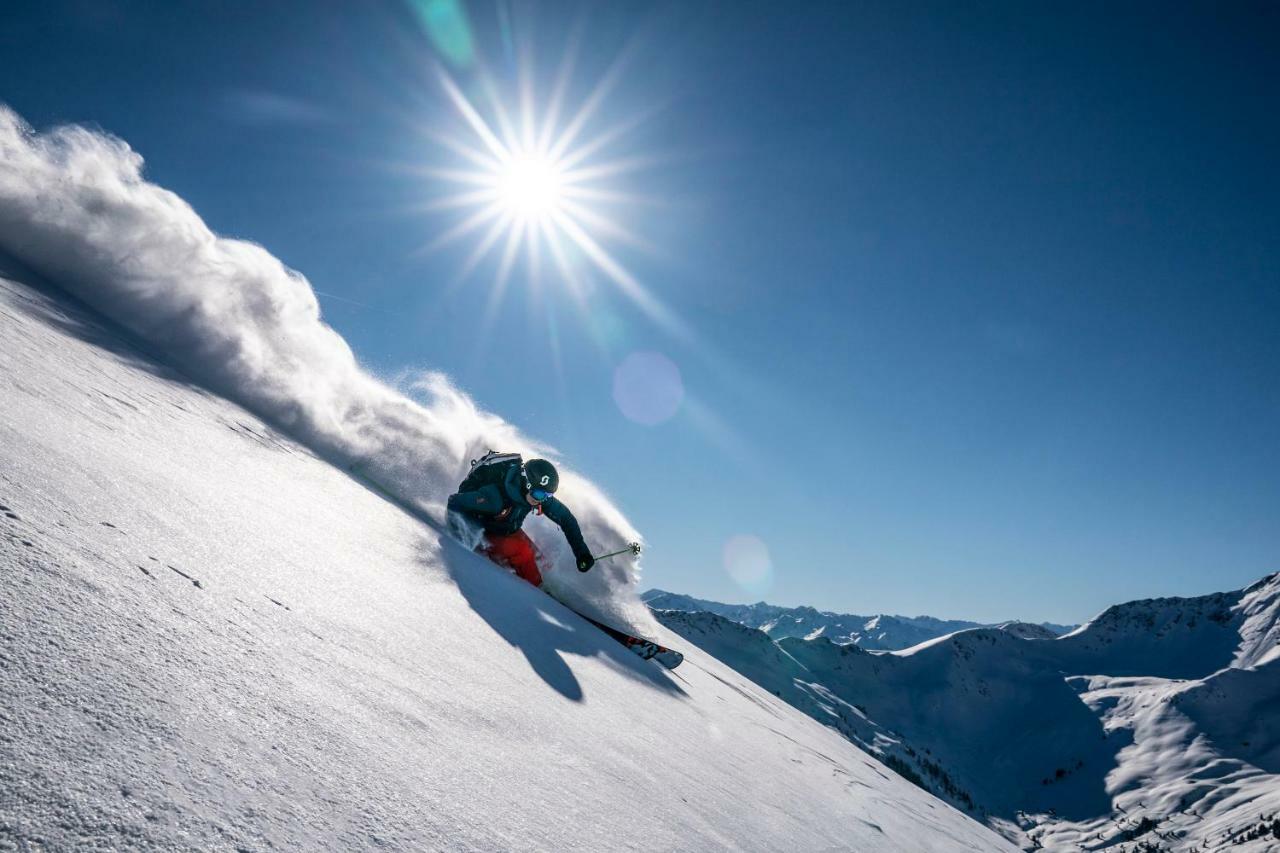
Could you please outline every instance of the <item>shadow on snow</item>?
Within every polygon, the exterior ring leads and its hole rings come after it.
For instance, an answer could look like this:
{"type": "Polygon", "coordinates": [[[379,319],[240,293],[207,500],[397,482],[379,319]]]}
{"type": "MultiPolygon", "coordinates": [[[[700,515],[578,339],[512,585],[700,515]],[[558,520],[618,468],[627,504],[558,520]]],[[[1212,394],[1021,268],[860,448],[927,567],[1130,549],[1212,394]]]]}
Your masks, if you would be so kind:
{"type": "Polygon", "coordinates": [[[470,552],[446,534],[440,533],[438,548],[425,543],[421,549],[424,566],[438,558],[471,607],[502,639],[522,653],[531,669],[550,687],[571,701],[583,701],[584,691],[567,659],[569,655],[604,658],[612,668],[628,677],[672,695],[685,696],[683,689],[657,664],[641,659],[564,605],[480,555],[470,552]]]}

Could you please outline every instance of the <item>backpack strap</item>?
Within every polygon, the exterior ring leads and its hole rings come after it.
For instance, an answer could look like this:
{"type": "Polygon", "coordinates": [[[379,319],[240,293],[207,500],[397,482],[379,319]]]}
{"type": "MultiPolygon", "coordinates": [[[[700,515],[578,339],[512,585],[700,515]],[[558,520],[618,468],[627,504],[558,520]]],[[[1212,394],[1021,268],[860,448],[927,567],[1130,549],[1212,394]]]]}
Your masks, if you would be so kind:
{"type": "Polygon", "coordinates": [[[521,455],[517,453],[498,452],[490,449],[481,458],[471,460],[471,467],[473,471],[478,468],[493,464],[502,464],[513,461],[522,462],[521,455]]]}

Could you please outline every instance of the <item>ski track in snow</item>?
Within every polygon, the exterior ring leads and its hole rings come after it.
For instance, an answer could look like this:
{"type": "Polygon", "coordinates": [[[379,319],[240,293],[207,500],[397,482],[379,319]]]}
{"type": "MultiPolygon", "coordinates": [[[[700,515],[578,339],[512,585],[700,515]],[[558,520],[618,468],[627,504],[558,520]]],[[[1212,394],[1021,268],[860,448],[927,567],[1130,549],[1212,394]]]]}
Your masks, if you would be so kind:
{"type": "Polygon", "coordinates": [[[658,638],[688,650],[687,664],[673,674],[634,657],[550,598],[492,566],[245,411],[201,389],[59,294],[0,278],[0,739],[0,846],[34,849],[752,850],[987,851],[1015,849],[993,833],[884,768],[844,739],[663,629],[658,638]]]}

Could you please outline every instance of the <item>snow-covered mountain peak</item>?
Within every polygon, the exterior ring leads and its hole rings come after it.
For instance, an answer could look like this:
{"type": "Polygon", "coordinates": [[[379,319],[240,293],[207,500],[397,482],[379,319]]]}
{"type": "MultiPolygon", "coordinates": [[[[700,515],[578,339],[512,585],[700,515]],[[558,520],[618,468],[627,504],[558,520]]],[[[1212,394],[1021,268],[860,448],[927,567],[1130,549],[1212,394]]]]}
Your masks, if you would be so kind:
{"type": "Polygon", "coordinates": [[[1060,653],[1073,664],[1074,671],[1103,673],[1111,675],[1145,675],[1172,678],[1201,678],[1239,660],[1262,660],[1276,637],[1276,582],[1272,576],[1241,590],[1190,597],[1169,597],[1138,600],[1112,606],[1075,631],[1059,639],[1060,653]]]}
{"type": "Polygon", "coordinates": [[[1251,584],[1245,587],[1242,591],[1246,596],[1268,588],[1275,589],[1280,588],[1280,572],[1274,572],[1263,577],[1251,584]]]}
{"type": "Polygon", "coordinates": [[[1000,624],[996,627],[1003,631],[1007,632],[1024,639],[1051,640],[1059,638],[1057,634],[1043,625],[1029,623],[1016,620],[1000,624]]]}
{"type": "Polygon", "coordinates": [[[939,653],[945,655],[958,654],[962,660],[972,660],[978,654],[995,654],[994,650],[1005,650],[1013,654],[1021,654],[1026,650],[1025,639],[1019,631],[1006,630],[1003,626],[981,626],[954,632],[919,644],[910,648],[888,653],[896,657],[910,657],[930,653],[939,653]]]}
{"type": "Polygon", "coordinates": [[[1239,630],[1241,642],[1231,665],[1239,667],[1251,667],[1269,663],[1280,659],[1280,572],[1276,572],[1243,589],[1241,598],[1235,609],[1241,619],[1239,630]]]}
{"type": "Polygon", "coordinates": [[[1194,598],[1171,597],[1136,600],[1110,607],[1072,634],[1106,631],[1114,633],[1130,631],[1160,637],[1177,630],[1194,630],[1194,621],[1207,620],[1226,625],[1232,619],[1231,609],[1238,603],[1240,595],[1234,592],[1213,594],[1194,598]]]}

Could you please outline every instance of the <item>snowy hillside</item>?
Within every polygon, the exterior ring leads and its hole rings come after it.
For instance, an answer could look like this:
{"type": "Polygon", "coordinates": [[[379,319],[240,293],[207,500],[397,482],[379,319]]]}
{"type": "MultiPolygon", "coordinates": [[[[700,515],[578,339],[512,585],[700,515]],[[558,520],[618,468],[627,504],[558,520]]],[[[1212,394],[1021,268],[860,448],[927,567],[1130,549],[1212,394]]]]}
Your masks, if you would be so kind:
{"type": "Polygon", "coordinates": [[[790,681],[811,693],[820,690],[866,714],[865,728],[886,733],[877,744],[894,743],[898,751],[876,750],[888,760],[902,761],[926,786],[1028,846],[1071,851],[1113,845],[1116,850],[1267,849],[1278,840],[1270,836],[1235,845],[1280,810],[1280,672],[1276,628],[1280,610],[1280,575],[1273,575],[1242,591],[1193,598],[1138,601],[1113,607],[1068,636],[1050,640],[1020,624],[966,630],[895,653],[875,653],[821,639],[787,638],[773,644],[763,632],[742,628],[748,636],[737,649],[706,642],[723,619],[715,614],[656,611],[659,620],[822,722],[831,718],[791,699],[790,681]],[[747,667],[741,649],[751,649],[747,667]]]}
{"type": "MultiPolygon", "coordinates": [[[[961,630],[984,626],[978,623],[961,620],[943,620],[928,616],[908,617],[883,614],[864,616],[820,611],[810,607],[782,607],[761,602],[743,605],[720,603],[653,588],[643,594],[641,599],[653,609],[694,612],[705,611],[762,631],[775,640],[794,637],[810,639],[824,637],[838,644],[853,644],[869,650],[895,650],[907,648],[961,630]]],[[[1045,623],[1038,625],[1010,622],[1006,626],[1019,625],[1024,633],[1051,637],[1068,632],[1075,627],[1045,623]]]]}
{"type": "MultiPolygon", "coordinates": [[[[564,606],[461,547],[439,531],[438,507],[478,442],[529,441],[434,378],[429,399],[417,403],[361,372],[340,338],[320,322],[307,283],[258,247],[217,238],[180,199],[141,180],[141,160],[122,144],[78,129],[40,137],[0,113],[0,464],[0,845],[20,849],[777,850],[952,851],[1013,849],[997,835],[899,777],[844,738],[646,618],[633,596],[634,564],[580,576],[558,555],[550,574],[559,595],[598,614],[628,619],[689,652],[685,665],[672,674],[630,654],[564,606]]],[[[635,532],[590,483],[571,476],[565,486],[594,546],[635,532]]]]}
{"type": "Polygon", "coordinates": [[[811,678],[807,669],[761,632],[713,614],[666,611],[660,615],[664,624],[685,638],[694,640],[700,649],[718,659],[766,690],[828,726],[832,727],[863,748],[884,760],[903,757],[908,747],[900,739],[868,718],[864,709],[842,699],[811,678]]]}
{"type": "Polygon", "coordinates": [[[1231,664],[1242,642],[1241,629],[1245,617],[1239,608],[1245,593],[1238,591],[1191,598],[1168,598],[1133,601],[1109,608],[1088,623],[1064,637],[1055,648],[1056,657],[1072,672],[1117,675],[1152,675],[1170,678],[1191,678],[1202,677],[1231,664]]]}

